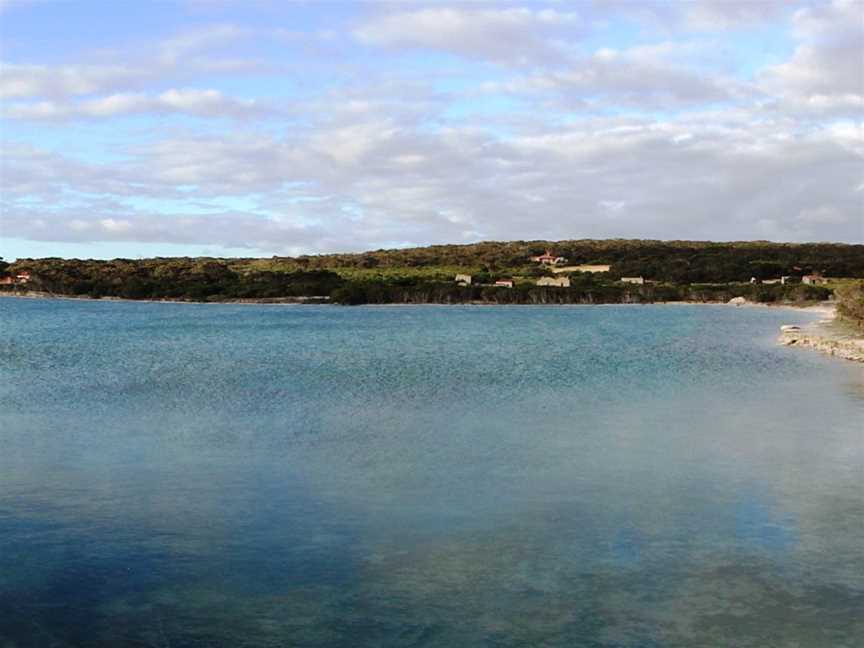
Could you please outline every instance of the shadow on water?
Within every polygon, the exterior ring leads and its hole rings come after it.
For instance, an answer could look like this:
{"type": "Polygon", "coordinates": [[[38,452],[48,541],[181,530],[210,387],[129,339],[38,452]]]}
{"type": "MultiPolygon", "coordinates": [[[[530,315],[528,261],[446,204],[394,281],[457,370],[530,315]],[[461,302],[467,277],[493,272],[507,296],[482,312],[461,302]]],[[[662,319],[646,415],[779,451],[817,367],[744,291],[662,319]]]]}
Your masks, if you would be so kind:
{"type": "MultiPolygon", "coordinates": [[[[374,548],[357,573],[344,583],[283,583],[281,587],[238,588],[236,582],[216,581],[202,569],[193,577],[165,572],[165,557],[115,553],[115,562],[89,563],[73,551],[44,583],[19,591],[3,589],[0,634],[8,646],[357,646],[442,646],[465,645],[510,646],[854,646],[864,629],[860,615],[864,592],[828,583],[802,582],[765,557],[695,551],[647,543],[639,561],[612,559],[608,565],[582,570],[567,554],[570,543],[578,543],[570,527],[551,524],[550,531],[569,533],[569,540],[541,541],[520,527],[417,544],[374,548]],[[130,571],[128,561],[139,566],[130,571]]],[[[211,565],[217,570],[258,570],[265,565],[211,565]]],[[[536,526],[538,520],[522,520],[536,526]]]]}

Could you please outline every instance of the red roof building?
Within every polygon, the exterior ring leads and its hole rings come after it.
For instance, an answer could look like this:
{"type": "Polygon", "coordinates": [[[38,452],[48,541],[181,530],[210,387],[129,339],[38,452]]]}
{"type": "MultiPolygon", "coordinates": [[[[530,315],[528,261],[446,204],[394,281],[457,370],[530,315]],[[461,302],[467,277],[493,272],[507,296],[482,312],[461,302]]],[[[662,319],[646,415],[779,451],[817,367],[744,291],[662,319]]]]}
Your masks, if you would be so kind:
{"type": "Polygon", "coordinates": [[[556,256],[552,255],[549,250],[546,250],[544,254],[539,256],[531,257],[532,261],[546,265],[557,265],[558,263],[562,263],[566,261],[565,257],[556,256]]]}

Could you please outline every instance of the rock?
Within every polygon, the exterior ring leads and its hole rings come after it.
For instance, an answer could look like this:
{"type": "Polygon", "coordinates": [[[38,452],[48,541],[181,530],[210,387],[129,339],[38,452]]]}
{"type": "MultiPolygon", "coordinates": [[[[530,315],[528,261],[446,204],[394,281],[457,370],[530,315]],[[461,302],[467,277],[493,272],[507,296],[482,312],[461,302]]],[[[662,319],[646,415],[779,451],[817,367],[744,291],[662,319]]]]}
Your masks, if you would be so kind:
{"type": "Polygon", "coordinates": [[[802,330],[798,327],[790,326],[781,327],[781,334],[778,342],[783,345],[790,346],[809,347],[828,355],[858,362],[864,362],[864,340],[858,339],[834,339],[816,330],[802,330]]]}
{"type": "Polygon", "coordinates": [[[748,302],[745,297],[738,296],[740,297],[735,297],[729,300],[728,304],[733,305],[740,306],[748,303],[748,302]]]}

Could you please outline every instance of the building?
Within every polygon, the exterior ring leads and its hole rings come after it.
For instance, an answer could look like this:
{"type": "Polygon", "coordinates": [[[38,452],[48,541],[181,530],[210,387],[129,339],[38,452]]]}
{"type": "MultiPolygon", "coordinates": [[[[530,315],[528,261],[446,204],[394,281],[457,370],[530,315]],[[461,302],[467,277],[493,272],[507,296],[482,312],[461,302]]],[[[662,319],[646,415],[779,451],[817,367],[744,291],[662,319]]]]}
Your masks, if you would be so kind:
{"type": "Polygon", "coordinates": [[[472,276],[467,274],[457,274],[455,277],[455,282],[460,285],[467,286],[472,284],[472,276]]]}
{"type": "Polygon", "coordinates": [[[799,280],[799,278],[795,276],[781,276],[780,278],[768,279],[759,280],[752,276],[749,283],[754,284],[760,283],[763,284],[779,284],[784,285],[797,283],[799,280]]]}
{"type": "Polygon", "coordinates": [[[640,277],[621,277],[620,281],[624,283],[634,284],[638,285],[642,285],[646,282],[643,277],[639,276],[640,277]]]}
{"type": "Polygon", "coordinates": [[[546,250],[544,254],[539,256],[531,257],[531,261],[539,263],[543,265],[550,265],[554,266],[566,262],[566,258],[552,255],[550,251],[546,250]]]}
{"type": "Polygon", "coordinates": [[[501,287],[513,288],[514,284],[515,283],[511,280],[499,280],[494,283],[494,286],[501,287]]]}
{"type": "Polygon", "coordinates": [[[827,283],[827,280],[819,274],[811,274],[809,275],[804,275],[802,278],[802,283],[809,285],[823,285],[827,283]]]}
{"type": "Polygon", "coordinates": [[[6,275],[0,278],[0,285],[8,285],[27,284],[31,278],[31,273],[23,271],[13,275],[6,275]]]}
{"type": "Polygon", "coordinates": [[[611,267],[610,265],[574,265],[576,266],[556,267],[551,270],[555,273],[570,272],[598,273],[609,272],[611,267]]]}
{"type": "Polygon", "coordinates": [[[570,287],[571,283],[569,277],[541,277],[536,283],[537,286],[564,287],[570,287]]]}

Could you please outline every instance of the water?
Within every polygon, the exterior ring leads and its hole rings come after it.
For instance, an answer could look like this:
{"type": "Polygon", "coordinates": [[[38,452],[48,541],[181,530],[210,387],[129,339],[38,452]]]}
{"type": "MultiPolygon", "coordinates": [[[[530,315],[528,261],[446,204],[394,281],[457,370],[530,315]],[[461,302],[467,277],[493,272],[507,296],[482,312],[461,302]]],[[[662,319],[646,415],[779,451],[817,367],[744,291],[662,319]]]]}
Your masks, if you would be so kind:
{"type": "Polygon", "coordinates": [[[572,646],[645,648],[667,646],[861,646],[864,638],[864,371],[857,365],[775,345],[779,324],[811,321],[813,316],[792,311],[699,306],[495,307],[294,307],[81,302],[2,299],[0,314],[0,646],[572,646]]]}

